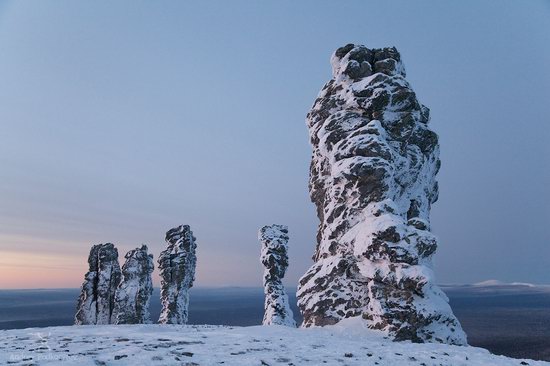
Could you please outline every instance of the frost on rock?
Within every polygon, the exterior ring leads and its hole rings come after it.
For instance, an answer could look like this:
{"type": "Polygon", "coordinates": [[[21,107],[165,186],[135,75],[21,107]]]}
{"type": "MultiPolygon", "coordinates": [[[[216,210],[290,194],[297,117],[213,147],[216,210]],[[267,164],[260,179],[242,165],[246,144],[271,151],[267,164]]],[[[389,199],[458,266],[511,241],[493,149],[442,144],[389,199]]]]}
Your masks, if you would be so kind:
{"type": "Polygon", "coordinates": [[[283,225],[262,226],[258,234],[259,239],[262,245],[261,252],[261,262],[265,268],[263,279],[265,298],[263,325],[282,325],[296,327],[292,311],[289,306],[288,296],[285,291],[282,281],[288,266],[288,227],[283,225]]]}
{"type": "Polygon", "coordinates": [[[118,252],[114,245],[110,243],[100,244],[92,246],[88,259],[89,270],[86,274],[81,290],[77,305],[77,311],[75,317],[75,325],[102,324],[112,324],[116,322],[115,301],[115,292],[121,280],[121,272],[118,260],[118,252]]]}
{"type": "Polygon", "coordinates": [[[188,225],[182,225],[168,231],[166,234],[167,249],[161,252],[158,261],[161,280],[161,302],[162,308],[159,320],[159,323],[166,324],[186,324],[188,320],[189,290],[192,286],[195,278],[196,258],[196,247],[195,238],[188,225]]]}
{"type": "Polygon", "coordinates": [[[149,303],[153,290],[152,277],[152,273],[154,269],[153,255],[148,253],[148,249],[145,244],[140,247],[129,251],[125,256],[126,260],[122,268],[122,281],[119,286],[116,293],[115,313],[117,314],[117,324],[141,324],[150,323],[149,303]]]}
{"type": "Polygon", "coordinates": [[[438,197],[438,186],[435,178],[440,166],[438,136],[428,127],[429,109],[420,104],[406,79],[400,55],[395,48],[371,49],[358,45],[350,44],[336,50],[332,57],[333,78],[324,86],[307,117],[307,124],[313,149],[309,187],[311,200],[316,206],[320,221],[313,265],[300,280],[297,296],[300,309],[304,317],[303,327],[336,324],[346,318],[361,317],[368,328],[381,330],[396,340],[410,340],[414,342],[437,342],[461,345],[466,344],[466,336],[448,304],[448,297],[435,285],[431,261],[437,246],[437,239],[430,231],[430,208],[438,197]]]}

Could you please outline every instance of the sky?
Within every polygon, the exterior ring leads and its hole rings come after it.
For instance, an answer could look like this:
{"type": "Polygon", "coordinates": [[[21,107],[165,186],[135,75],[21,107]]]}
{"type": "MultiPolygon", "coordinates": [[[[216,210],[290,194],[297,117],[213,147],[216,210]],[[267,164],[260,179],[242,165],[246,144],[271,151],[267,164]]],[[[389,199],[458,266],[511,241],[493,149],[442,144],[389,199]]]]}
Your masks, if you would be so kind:
{"type": "Polygon", "coordinates": [[[125,252],[146,242],[156,258],[164,246],[164,232],[175,226],[189,223],[197,239],[197,286],[260,286],[262,269],[259,258],[258,228],[274,222],[290,226],[290,265],[284,282],[292,287],[312,263],[317,220],[307,189],[310,153],[305,116],[324,83],[331,78],[330,55],[337,48],[351,42],[373,47],[396,46],[402,54],[408,79],[421,102],[431,108],[431,126],[440,136],[442,168],[439,174],[440,197],[432,211],[432,229],[440,240],[434,263],[438,283],[470,283],[492,279],[550,284],[550,1],[312,1],[99,1],[45,0],[32,2],[0,1],[0,288],[38,288],[79,287],[87,268],[87,255],[92,244],[111,242],[116,244],[122,261],[125,252]]]}

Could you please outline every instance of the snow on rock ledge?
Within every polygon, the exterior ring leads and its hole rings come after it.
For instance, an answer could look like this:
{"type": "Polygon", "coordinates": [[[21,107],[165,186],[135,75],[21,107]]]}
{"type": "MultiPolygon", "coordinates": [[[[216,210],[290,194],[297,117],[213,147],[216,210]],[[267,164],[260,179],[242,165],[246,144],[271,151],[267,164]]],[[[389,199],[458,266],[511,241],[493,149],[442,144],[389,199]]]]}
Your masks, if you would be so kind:
{"type": "Polygon", "coordinates": [[[121,280],[121,272],[118,260],[118,251],[111,242],[104,244],[99,244],[92,247],[88,258],[89,270],[86,274],[81,290],[77,305],[77,311],[75,317],[75,325],[102,324],[113,324],[116,322],[115,301],[115,295],[117,287],[121,280]]]}
{"type": "Polygon", "coordinates": [[[189,290],[192,286],[195,278],[196,260],[196,238],[194,237],[189,225],[182,225],[167,231],[165,240],[168,244],[167,249],[162,251],[158,259],[159,268],[161,279],[161,302],[162,308],[159,320],[160,324],[186,324],[188,320],[189,290]]]}
{"type": "Polygon", "coordinates": [[[396,48],[371,49],[358,45],[350,44],[336,50],[332,57],[333,78],[324,86],[307,117],[307,124],[313,149],[309,185],[311,201],[315,203],[320,221],[313,265],[301,279],[297,296],[305,327],[335,324],[345,318],[361,318],[369,329],[381,330],[396,340],[424,341],[466,345],[466,336],[450,308],[445,294],[434,283],[431,260],[437,246],[437,239],[430,231],[430,207],[438,198],[436,175],[440,166],[438,136],[428,127],[429,109],[418,102],[415,94],[405,78],[405,70],[396,48]]]}
{"type": "Polygon", "coordinates": [[[116,293],[116,302],[115,306],[117,318],[117,324],[135,324],[150,323],[149,303],[153,291],[152,276],[151,276],[154,269],[153,255],[148,253],[148,249],[145,244],[140,247],[129,251],[125,256],[126,260],[122,268],[122,281],[119,286],[116,293]]]}
{"type": "Polygon", "coordinates": [[[261,262],[265,268],[263,278],[265,298],[263,325],[283,325],[292,327],[296,327],[296,323],[289,305],[288,295],[286,294],[282,280],[288,266],[288,227],[284,225],[275,225],[265,226],[260,229],[258,235],[260,241],[262,245],[261,252],[261,262]]]}
{"type": "Polygon", "coordinates": [[[489,365],[508,366],[542,366],[550,363],[537,361],[514,359],[493,355],[481,348],[452,346],[444,344],[418,344],[407,342],[392,342],[379,336],[379,332],[359,329],[355,331],[347,323],[345,328],[337,326],[318,328],[293,328],[281,326],[230,327],[150,324],[152,325],[120,325],[34,328],[0,331],[0,364],[31,365],[95,366],[100,365],[141,366],[221,365],[228,366],[260,365],[333,366],[412,366],[485,366],[489,365]]]}

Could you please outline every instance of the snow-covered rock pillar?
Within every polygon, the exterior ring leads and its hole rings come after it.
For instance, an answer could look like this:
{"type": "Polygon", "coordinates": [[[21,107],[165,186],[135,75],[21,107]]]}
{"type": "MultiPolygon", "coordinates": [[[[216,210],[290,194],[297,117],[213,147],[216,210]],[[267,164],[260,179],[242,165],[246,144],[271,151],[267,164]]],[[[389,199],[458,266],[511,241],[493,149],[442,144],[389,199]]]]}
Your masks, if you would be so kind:
{"type": "Polygon", "coordinates": [[[100,244],[92,246],[88,259],[89,270],[86,274],[81,290],[80,296],[78,300],[75,321],[75,325],[104,324],[113,324],[116,322],[115,299],[116,290],[121,280],[121,272],[118,260],[118,252],[114,245],[110,243],[100,244]]]}
{"type": "Polygon", "coordinates": [[[395,48],[371,49],[358,45],[350,44],[336,50],[332,57],[333,78],[324,86],[307,117],[307,124],[313,149],[309,187],[311,200],[316,206],[320,222],[313,265],[301,279],[297,295],[300,309],[304,317],[303,326],[335,324],[346,318],[361,319],[369,328],[381,330],[396,340],[410,340],[414,342],[436,342],[466,345],[466,336],[448,304],[448,297],[435,285],[431,259],[437,247],[437,239],[430,231],[430,207],[438,199],[438,186],[435,178],[440,166],[438,137],[428,126],[430,109],[420,104],[406,79],[400,55],[395,48]]]}
{"type": "Polygon", "coordinates": [[[161,252],[158,261],[161,279],[161,302],[162,308],[159,320],[159,323],[166,324],[186,324],[188,320],[189,290],[192,286],[195,278],[196,258],[196,247],[195,238],[188,225],[182,225],[168,231],[166,234],[167,249],[161,252]]]}
{"type": "Polygon", "coordinates": [[[148,253],[148,249],[145,244],[140,247],[129,251],[125,256],[126,261],[122,267],[122,280],[117,290],[116,295],[115,312],[117,316],[117,324],[142,324],[151,323],[149,309],[150,299],[153,291],[152,276],[151,276],[154,269],[153,255],[148,253]]]}
{"type": "Polygon", "coordinates": [[[262,245],[261,252],[261,262],[265,268],[263,279],[265,298],[263,325],[283,325],[292,327],[296,327],[296,325],[282,281],[288,266],[288,227],[284,225],[272,225],[263,227],[259,230],[258,237],[262,245]]]}

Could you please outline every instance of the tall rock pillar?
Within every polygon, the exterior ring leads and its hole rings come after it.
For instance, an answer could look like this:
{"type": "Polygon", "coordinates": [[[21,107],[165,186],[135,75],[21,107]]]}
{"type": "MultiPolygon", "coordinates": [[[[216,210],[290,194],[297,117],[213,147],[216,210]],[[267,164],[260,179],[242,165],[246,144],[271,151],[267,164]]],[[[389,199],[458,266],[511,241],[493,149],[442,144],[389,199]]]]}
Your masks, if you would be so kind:
{"type": "Polygon", "coordinates": [[[282,281],[288,266],[288,227],[283,225],[262,226],[258,234],[259,239],[262,245],[261,252],[261,262],[265,268],[263,279],[265,298],[263,325],[282,325],[296,327],[292,311],[289,306],[288,296],[285,291],[282,281]]]}
{"type": "Polygon", "coordinates": [[[154,269],[153,255],[148,253],[148,249],[145,244],[140,247],[129,251],[125,256],[126,261],[122,267],[122,280],[117,290],[116,295],[115,311],[117,316],[117,324],[142,324],[151,323],[149,309],[150,299],[153,291],[152,276],[151,276],[154,269]]]}
{"type": "Polygon", "coordinates": [[[301,279],[297,295],[300,309],[304,317],[303,326],[328,325],[353,317],[372,329],[381,330],[396,340],[410,340],[414,342],[437,342],[462,345],[466,343],[466,336],[448,304],[448,299],[435,283],[432,268],[432,257],[437,247],[437,239],[430,231],[430,208],[438,197],[438,185],[435,177],[440,167],[438,136],[428,127],[429,109],[421,104],[407,81],[400,54],[395,48],[370,49],[360,45],[349,44],[336,50],[331,59],[333,77],[322,89],[307,117],[307,124],[313,149],[309,187],[311,200],[316,206],[320,222],[313,265],[301,279]]]}
{"type": "Polygon", "coordinates": [[[118,252],[114,245],[110,243],[100,244],[92,246],[88,259],[89,270],[86,274],[81,290],[77,305],[75,320],[75,325],[104,324],[113,324],[116,322],[115,299],[115,292],[121,280],[121,272],[118,260],[118,252]]]}
{"type": "Polygon", "coordinates": [[[159,320],[160,324],[186,324],[188,320],[189,290],[192,286],[195,278],[196,260],[196,246],[195,239],[189,225],[182,225],[168,231],[166,234],[167,249],[161,252],[158,261],[161,279],[161,302],[162,308],[159,320]]]}

